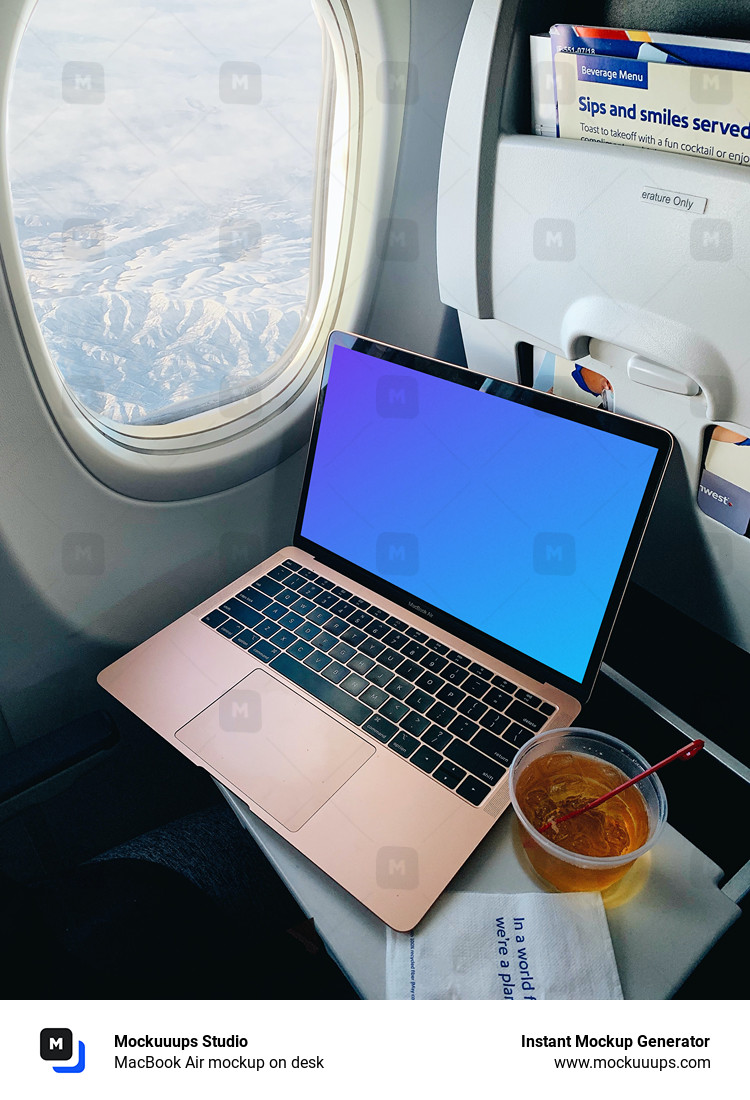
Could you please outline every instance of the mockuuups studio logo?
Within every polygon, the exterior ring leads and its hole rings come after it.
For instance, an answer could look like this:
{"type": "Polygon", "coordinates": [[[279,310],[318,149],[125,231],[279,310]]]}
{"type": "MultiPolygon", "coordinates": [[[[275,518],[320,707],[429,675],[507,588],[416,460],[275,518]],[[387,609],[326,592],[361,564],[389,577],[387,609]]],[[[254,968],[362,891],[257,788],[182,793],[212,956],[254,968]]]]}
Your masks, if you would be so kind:
{"type": "Polygon", "coordinates": [[[534,224],[533,241],[533,251],[535,259],[543,261],[572,261],[576,255],[575,227],[571,220],[543,218],[537,220],[534,224]]]}
{"type": "Polygon", "coordinates": [[[540,532],[535,537],[533,547],[533,565],[535,572],[540,574],[561,575],[570,575],[574,573],[576,568],[575,539],[571,534],[563,532],[540,532]]]}
{"type": "Polygon", "coordinates": [[[418,572],[419,564],[419,552],[417,536],[412,533],[406,532],[383,532],[377,536],[376,545],[376,570],[381,576],[394,575],[413,575],[418,572]]]}
{"type": "MultiPolygon", "coordinates": [[[[40,1031],[40,1055],[43,1060],[57,1062],[71,1062],[73,1057],[73,1035],[71,1030],[66,1028],[45,1028],[40,1031]]],[[[77,1062],[69,1065],[53,1065],[53,1070],[58,1073],[81,1073],[85,1068],[85,1047],[83,1042],[79,1040],[77,1047],[77,1062]]]]}
{"type": "Polygon", "coordinates": [[[385,419],[414,419],[418,414],[418,382],[416,378],[403,375],[383,375],[377,379],[376,392],[376,411],[378,416],[385,419]]]}
{"type": "Polygon", "coordinates": [[[418,869],[418,854],[415,849],[408,847],[386,846],[378,850],[376,860],[376,881],[378,886],[385,889],[416,889],[419,880],[418,869]]]}
{"type": "Polygon", "coordinates": [[[247,733],[255,733],[260,731],[262,727],[261,696],[258,691],[237,689],[229,692],[219,701],[219,721],[221,729],[226,732],[247,733]]]}

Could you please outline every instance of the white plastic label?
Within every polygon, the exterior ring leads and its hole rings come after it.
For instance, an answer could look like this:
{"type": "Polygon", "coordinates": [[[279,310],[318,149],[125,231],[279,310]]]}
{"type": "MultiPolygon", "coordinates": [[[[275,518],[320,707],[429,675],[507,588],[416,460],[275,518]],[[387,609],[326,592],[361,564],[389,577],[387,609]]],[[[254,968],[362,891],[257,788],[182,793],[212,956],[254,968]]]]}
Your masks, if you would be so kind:
{"type": "Polygon", "coordinates": [[[648,186],[641,189],[641,197],[642,201],[672,209],[685,211],[694,215],[706,213],[707,198],[679,192],[674,192],[648,186]]]}

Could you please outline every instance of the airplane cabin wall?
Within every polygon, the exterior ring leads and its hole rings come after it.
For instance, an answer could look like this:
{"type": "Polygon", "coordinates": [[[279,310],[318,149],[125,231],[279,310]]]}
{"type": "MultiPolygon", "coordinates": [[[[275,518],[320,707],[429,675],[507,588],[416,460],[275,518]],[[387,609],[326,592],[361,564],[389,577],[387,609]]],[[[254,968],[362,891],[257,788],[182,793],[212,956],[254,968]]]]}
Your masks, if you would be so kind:
{"type": "MultiPolygon", "coordinates": [[[[119,495],[94,478],[70,450],[49,413],[28,362],[5,282],[0,285],[0,360],[3,381],[0,407],[0,602],[3,628],[0,634],[0,753],[32,740],[104,702],[94,677],[114,658],[174,619],[291,539],[304,464],[304,449],[247,483],[213,495],[173,502],[142,501],[119,495]],[[91,564],[87,574],[76,560],[76,545],[91,564]]],[[[412,0],[411,72],[417,75],[416,95],[407,94],[405,126],[392,213],[396,234],[380,257],[383,271],[369,309],[364,310],[358,328],[378,338],[449,358],[462,355],[457,321],[439,301],[435,263],[435,215],[442,126],[453,69],[471,0],[412,0]],[[407,252],[398,254],[399,242],[404,240],[407,252]]]]}

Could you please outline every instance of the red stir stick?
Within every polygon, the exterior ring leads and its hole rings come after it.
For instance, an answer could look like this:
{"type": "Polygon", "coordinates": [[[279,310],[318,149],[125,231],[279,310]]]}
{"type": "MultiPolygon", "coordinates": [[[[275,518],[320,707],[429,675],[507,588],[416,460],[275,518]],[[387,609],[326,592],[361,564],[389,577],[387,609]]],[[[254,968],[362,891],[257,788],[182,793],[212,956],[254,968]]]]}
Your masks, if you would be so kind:
{"type": "Polygon", "coordinates": [[[696,739],[681,749],[649,768],[628,780],[612,790],[580,808],[547,823],[537,830],[543,834],[553,826],[568,820],[596,807],[670,763],[678,759],[689,759],[704,747],[704,740],[696,739]]]}

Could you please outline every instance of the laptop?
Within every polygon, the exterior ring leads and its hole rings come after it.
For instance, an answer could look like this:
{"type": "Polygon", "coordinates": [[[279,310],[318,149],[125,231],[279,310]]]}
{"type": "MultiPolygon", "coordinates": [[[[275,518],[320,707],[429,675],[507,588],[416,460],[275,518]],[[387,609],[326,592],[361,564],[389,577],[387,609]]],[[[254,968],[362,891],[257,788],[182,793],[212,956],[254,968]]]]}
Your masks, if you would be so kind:
{"type": "Polygon", "coordinates": [[[103,670],[98,683],[183,754],[238,796],[255,814],[395,930],[413,929],[509,804],[507,771],[519,747],[539,732],[571,724],[591,690],[673,443],[667,431],[354,335],[335,331],[329,339],[293,542],[103,670]]]}

